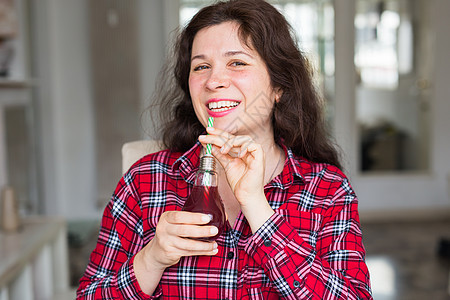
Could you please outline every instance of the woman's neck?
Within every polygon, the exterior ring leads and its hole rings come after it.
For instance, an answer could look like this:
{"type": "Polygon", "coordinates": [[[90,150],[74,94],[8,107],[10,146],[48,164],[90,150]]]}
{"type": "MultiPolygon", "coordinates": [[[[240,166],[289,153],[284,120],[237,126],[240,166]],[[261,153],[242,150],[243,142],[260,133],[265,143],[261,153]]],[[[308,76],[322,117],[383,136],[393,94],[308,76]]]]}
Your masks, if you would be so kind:
{"type": "Polygon", "coordinates": [[[269,182],[281,172],[283,168],[285,159],[284,151],[282,149],[274,140],[273,142],[269,144],[265,147],[262,145],[265,155],[265,170],[264,181],[266,184],[269,182]]]}
{"type": "Polygon", "coordinates": [[[273,135],[262,135],[258,136],[253,136],[253,140],[261,145],[265,155],[265,168],[264,181],[266,184],[272,180],[277,175],[282,171],[284,165],[285,155],[283,149],[276,143],[273,135]]]}

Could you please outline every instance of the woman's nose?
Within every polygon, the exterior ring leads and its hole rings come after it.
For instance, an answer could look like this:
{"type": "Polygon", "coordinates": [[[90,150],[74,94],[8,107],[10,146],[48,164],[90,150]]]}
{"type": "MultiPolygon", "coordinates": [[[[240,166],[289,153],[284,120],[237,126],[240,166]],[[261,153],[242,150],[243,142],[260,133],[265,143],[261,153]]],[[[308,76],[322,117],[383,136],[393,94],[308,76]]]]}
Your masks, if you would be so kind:
{"type": "Polygon", "coordinates": [[[209,77],[206,83],[206,87],[211,90],[212,90],[229,87],[230,83],[230,79],[225,70],[216,69],[211,72],[209,77]]]}

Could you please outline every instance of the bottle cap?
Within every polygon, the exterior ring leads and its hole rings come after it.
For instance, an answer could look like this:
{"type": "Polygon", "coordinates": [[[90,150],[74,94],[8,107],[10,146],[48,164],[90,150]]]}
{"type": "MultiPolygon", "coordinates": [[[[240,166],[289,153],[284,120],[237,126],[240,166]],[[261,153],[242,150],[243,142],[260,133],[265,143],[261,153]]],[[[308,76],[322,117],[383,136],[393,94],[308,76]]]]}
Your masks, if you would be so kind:
{"type": "Polygon", "coordinates": [[[200,167],[199,165],[200,170],[209,171],[215,171],[215,160],[213,156],[211,155],[206,154],[201,158],[200,163],[200,167]]]}

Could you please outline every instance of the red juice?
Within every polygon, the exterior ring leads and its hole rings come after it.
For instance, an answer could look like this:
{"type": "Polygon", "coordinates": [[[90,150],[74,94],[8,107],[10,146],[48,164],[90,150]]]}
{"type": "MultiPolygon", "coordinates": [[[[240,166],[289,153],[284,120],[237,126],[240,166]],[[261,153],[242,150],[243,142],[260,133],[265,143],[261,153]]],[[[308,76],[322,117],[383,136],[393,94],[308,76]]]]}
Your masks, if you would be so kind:
{"type": "Polygon", "coordinates": [[[219,230],[218,234],[214,236],[201,238],[195,238],[199,240],[209,241],[216,240],[222,233],[225,229],[226,223],[226,218],[224,206],[219,194],[217,186],[199,186],[195,185],[189,197],[186,201],[183,207],[182,211],[187,211],[208,214],[212,215],[212,219],[207,225],[211,225],[216,226],[219,230]]]}

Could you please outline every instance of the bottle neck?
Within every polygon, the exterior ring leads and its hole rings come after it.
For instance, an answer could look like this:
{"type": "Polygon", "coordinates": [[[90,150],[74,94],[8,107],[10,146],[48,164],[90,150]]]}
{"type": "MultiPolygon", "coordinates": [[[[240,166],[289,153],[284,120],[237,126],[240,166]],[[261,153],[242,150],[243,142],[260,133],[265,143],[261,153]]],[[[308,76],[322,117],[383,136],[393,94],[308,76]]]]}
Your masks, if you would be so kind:
{"type": "Polygon", "coordinates": [[[197,173],[195,184],[195,185],[200,186],[217,186],[217,175],[215,169],[216,166],[215,163],[214,157],[210,155],[206,155],[201,158],[200,163],[199,169],[197,173]]]}

